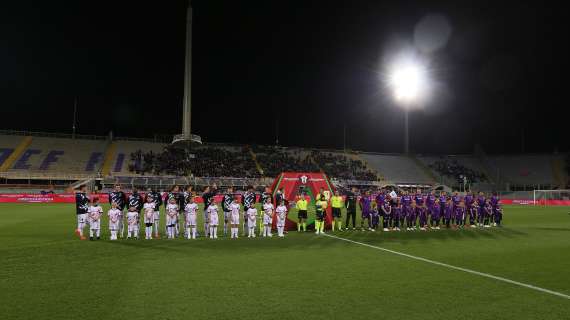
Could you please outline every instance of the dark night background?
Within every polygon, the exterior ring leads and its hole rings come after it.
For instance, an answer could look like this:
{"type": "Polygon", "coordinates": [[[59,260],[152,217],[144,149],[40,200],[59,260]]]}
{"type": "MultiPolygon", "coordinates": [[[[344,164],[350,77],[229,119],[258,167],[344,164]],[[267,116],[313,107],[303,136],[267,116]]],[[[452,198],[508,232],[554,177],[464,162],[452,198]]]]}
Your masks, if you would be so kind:
{"type": "MultiPolygon", "coordinates": [[[[452,34],[446,46],[432,54],[434,76],[446,87],[425,109],[411,113],[411,150],[425,153],[471,153],[474,143],[481,143],[488,153],[522,152],[538,152],[567,151],[570,145],[567,133],[565,73],[563,66],[568,58],[562,48],[567,40],[564,10],[544,3],[433,1],[280,1],[194,0],[193,77],[193,132],[201,135],[205,141],[270,144],[275,143],[275,123],[278,118],[281,145],[341,148],[343,144],[343,123],[347,126],[347,146],[360,150],[387,152],[402,152],[403,116],[382,88],[378,75],[383,57],[393,39],[412,40],[415,24],[428,13],[442,13],[452,25],[452,34]]],[[[71,133],[74,96],[79,96],[78,133],[103,135],[112,130],[119,136],[151,137],[155,134],[172,134],[181,132],[184,61],[186,0],[148,2],[130,1],[83,1],[67,2],[27,1],[0,5],[0,101],[2,128],[71,133]]]]}

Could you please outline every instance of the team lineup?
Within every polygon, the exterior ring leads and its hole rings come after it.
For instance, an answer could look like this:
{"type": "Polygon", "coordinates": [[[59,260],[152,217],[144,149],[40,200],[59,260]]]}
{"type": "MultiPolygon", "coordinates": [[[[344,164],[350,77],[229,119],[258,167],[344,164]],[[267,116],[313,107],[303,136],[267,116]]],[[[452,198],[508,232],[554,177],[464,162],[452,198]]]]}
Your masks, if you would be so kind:
{"type": "MultiPolygon", "coordinates": [[[[142,196],[135,187],[127,197],[118,184],[108,195],[110,207],[107,214],[111,241],[123,238],[138,239],[142,226],[146,240],[161,238],[160,219],[160,209],[164,204],[166,238],[171,239],[179,237],[194,239],[202,235],[213,240],[219,237],[218,225],[223,224],[223,235],[234,239],[239,237],[240,225],[244,237],[272,237],[274,226],[278,237],[284,237],[287,232],[286,225],[290,209],[297,210],[297,232],[307,232],[310,197],[303,189],[299,190],[295,200],[290,203],[285,199],[283,190],[277,190],[274,195],[268,187],[258,196],[251,185],[244,194],[235,194],[232,187],[227,188],[220,203],[223,216],[220,220],[219,208],[214,199],[218,191],[216,185],[205,187],[201,196],[197,196],[191,185],[181,192],[179,186],[174,186],[164,195],[154,190],[149,190],[142,196]],[[199,205],[196,201],[199,197],[203,203],[203,226],[198,226],[199,205]],[[260,211],[255,207],[259,201],[260,211]]],[[[373,196],[369,190],[360,195],[355,187],[341,195],[337,189],[333,195],[321,188],[315,199],[314,229],[316,234],[324,233],[327,220],[327,207],[331,206],[330,230],[335,231],[356,230],[357,205],[361,213],[359,231],[401,231],[454,229],[501,226],[503,213],[497,194],[490,195],[467,193],[463,195],[456,192],[449,196],[443,191],[437,196],[434,191],[424,195],[419,188],[416,193],[405,191],[397,193],[393,190],[380,189],[373,196]],[[345,224],[342,228],[342,210],[346,212],[345,224]]],[[[104,211],[96,195],[91,198],[85,191],[84,185],[76,194],[77,235],[83,240],[87,239],[84,228],[88,227],[90,240],[100,239],[104,211]]]]}

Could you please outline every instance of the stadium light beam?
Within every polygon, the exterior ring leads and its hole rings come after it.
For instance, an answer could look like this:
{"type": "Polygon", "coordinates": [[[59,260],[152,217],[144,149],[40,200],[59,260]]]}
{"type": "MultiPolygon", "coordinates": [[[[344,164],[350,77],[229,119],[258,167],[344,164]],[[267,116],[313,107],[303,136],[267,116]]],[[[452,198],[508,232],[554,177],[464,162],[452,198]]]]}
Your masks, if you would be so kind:
{"type": "Polygon", "coordinates": [[[397,104],[404,109],[405,115],[405,124],[404,145],[405,153],[409,153],[409,111],[413,106],[421,104],[425,99],[428,89],[428,76],[427,67],[418,60],[410,57],[402,57],[394,62],[390,67],[388,71],[387,82],[388,87],[392,91],[393,97],[397,104]]]}
{"type": "Polygon", "coordinates": [[[395,64],[392,68],[389,74],[388,83],[393,92],[394,97],[397,102],[406,108],[410,104],[418,103],[423,96],[424,96],[427,84],[427,73],[425,67],[420,64],[421,63],[411,61],[395,64]]]}

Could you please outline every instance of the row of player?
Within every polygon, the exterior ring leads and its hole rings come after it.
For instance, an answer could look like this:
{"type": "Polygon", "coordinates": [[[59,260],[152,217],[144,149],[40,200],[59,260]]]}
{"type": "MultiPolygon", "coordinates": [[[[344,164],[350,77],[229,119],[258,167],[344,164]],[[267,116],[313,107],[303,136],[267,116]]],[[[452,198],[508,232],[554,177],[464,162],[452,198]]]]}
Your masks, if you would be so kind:
{"type": "MultiPolygon", "coordinates": [[[[198,235],[197,224],[198,205],[192,196],[184,209],[184,215],[180,214],[179,206],[174,199],[170,199],[166,207],[166,231],[168,239],[172,239],[181,235],[180,226],[183,226],[184,236],[188,239],[196,239],[198,235]],[[180,216],[185,218],[183,224],[180,216]]],[[[132,238],[139,239],[139,228],[142,219],[145,230],[145,239],[152,239],[154,234],[154,238],[160,238],[159,228],[160,216],[160,211],[155,209],[155,204],[149,196],[143,207],[142,218],[136,207],[130,207],[126,214],[127,230],[127,239],[132,238]]],[[[275,218],[279,237],[284,237],[285,222],[287,217],[287,208],[283,200],[275,209],[269,198],[263,206],[260,224],[260,237],[272,237],[272,227],[275,218]]],[[[103,210],[99,203],[99,199],[95,197],[88,208],[87,213],[78,215],[78,226],[76,233],[84,240],[83,232],[87,225],[89,229],[90,240],[100,239],[101,221],[103,210]]],[[[204,211],[204,236],[214,239],[218,239],[218,226],[220,221],[217,204],[212,203],[204,211]]],[[[113,202],[108,213],[108,220],[111,240],[116,240],[125,233],[121,224],[124,218],[123,211],[119,209],[118,204],[113,202]]],[[[231,238],[238,238],[240,222],[241,208],[236,197],[230,205],[230,210],[224,217],[224,221],[229,222],[224,224],[224,235],[227,231],[226,226],[230,224],[231,238]]],[[[247,232],[248,237],[256,237],[255,230],[259,210],[253,207],[246,210],[243,214],[244,229],[243,233],[247,232]]]]}
{"type": "MultiPolygon", "coordinates": [[[[368,192],[361,196],[357,196],[355,187],[342,197],[336,191],[334,196],[321,189],[316,198],[316,219],[315,224],[316,234],[324,232],[326,209],[330,202],[332,209],[332,230],[343,230],[341,224],[341,208],[345,207],[347,212],[345,226],[347,230],[352,217],[352,229],[355,229],[356,204],[362,211],[361,230],[376,230],[381,223],[384,231],[405,229],[410,230],[418,229],[418,219],[420,230],[440,229],[440,222],[448,228],[461,228],[466,225],[469,216],[469,225],[486,227],[500,225],[502,218],[502,212],[497,195],[487,198],[481,193],[476,197],[472,194],[461,196],[457,193],[448,198],[444,192],[437,196],[432,192],[426,196],[419,191],[414,196],[405,191],[399,195],[392,191],[380,190],[374,197],[368,192]],[[363,227],[367,221],[367,228],[363,227]]],[[[123,209],[128,202],[130,217],[127,213],[127,224],[138,236],[139,212],[144,208],[145,234],[146,238],[150,238],[154,228],[155,237],[159,237],[160,209],[163,197],[160,193],[149,190],[143,203],[143,197],[135,190],[128,198],[121,190],[119,184],[109,195],[109,201],[114,207],[110,227],[113,239],[124,234],[123,209]]],[[[243,233],[254,237],[255,220],[259,221],[260,235],[270,235],[273,215],[277,215],[278,234],[283,237],[287,206],[281,189],[277,191],[275,196],[277,208],[273,207],[272,195],[267,187],[261,198],[264,206],[258,218],[250,216],[257,213],[255,206],[256,197],[251,186],[241,199],[244,206],[243,233]]],[[[197,206],[194,202],[195,195],[190,186],[184,193],[179,193],[179,188],[175,185],[165,197],[167,232],[168,237],[178,236],[180,229],[184,229],[186,237],[192,238],[197,234],[195,220],[197,206]],[[184,217],[185,225],[179,217],[184,217]]],[[[102,211],[99,206],[89,206],[89,199],[83,190],[77,193],[78,226],[76,233],[83,238],[83,229],[87,224],[96,226],[91,233],[97,236],[100,232],[100,218],[102,211]]],[[[218,208],[213,199],[216,189],[215,184],[211,191],[210,187],[205,187],[202,197],[205,204],[204,211],[204,234],[216,238],[219,220],[217,213],[218,208]]],[[[231,237],[237,237],[239,222],[239,199],[229,187],[222,201],[222,209],[224,213],[224,235],[227,230],[227,226],[231,224],[231,237]]],[[[304,193],[301,192],[292,206],[298,210],[298,231],[306,231],[306,223],[308,202],[304,193]]]]}
{"type": "MultiPolygon", "coordinates": [[[[434,191],[424,195],[419,188],[415,194],[404,191],[399,195],[394,192],[387,193],[381,191],[374,197],[368,192],[358,200],[362,213],[361,230],[367,220],[370,230],[376,230],[382,218],[383,231],[400,230],[400,227],[412,230],[419,226],[420,230],[435,229],[440,229],[441,223],[448,228],[462,228],[468,225],[474,228],[478,226],[483,227],[500,226],[502,219],[502,210],[498,196],[494,195],[487,196],[481,191],[477,196],[470,192],[462,196],[457,192],[450,196],[443,192],[437,196],[434,191]]],[[[351,195],[347,195],[347,203],[354,195],[354,188],[351,195]]],[[[349,221],[347,216],[347,227],[349,221]]]]}

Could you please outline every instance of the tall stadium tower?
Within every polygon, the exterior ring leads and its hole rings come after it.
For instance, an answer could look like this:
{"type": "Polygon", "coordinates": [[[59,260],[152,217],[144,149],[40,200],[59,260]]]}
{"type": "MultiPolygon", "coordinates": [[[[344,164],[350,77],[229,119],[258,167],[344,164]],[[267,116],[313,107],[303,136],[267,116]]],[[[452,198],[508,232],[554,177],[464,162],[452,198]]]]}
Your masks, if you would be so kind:
{"type": "Polygon", "coordinates": [[[184,93],[183,104],[182,133],[174,136],[172,144],[175,146],[189,149],[192,143],[201,143],[201,137],[198,135],[192,134],[191,129],[191,95],[192,55],[192,8],[189,0],[187,12],[186,29],[186,41],[185,64],[184,93]]]}

